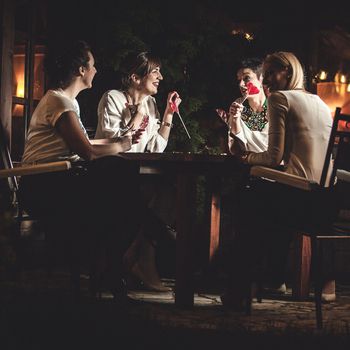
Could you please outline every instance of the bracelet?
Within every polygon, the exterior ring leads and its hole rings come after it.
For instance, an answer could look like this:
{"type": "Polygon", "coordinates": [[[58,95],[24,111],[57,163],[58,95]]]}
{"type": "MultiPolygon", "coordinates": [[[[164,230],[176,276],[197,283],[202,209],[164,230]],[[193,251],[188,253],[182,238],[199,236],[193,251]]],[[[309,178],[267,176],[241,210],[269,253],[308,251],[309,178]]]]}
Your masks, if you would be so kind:
{"type": "Polygon", "coordinates": [[[160,124],[170,128],[174,127],[173,126],[173,124],[165,121],[162,121],[160,124]]]}
{"type": "Polygon", "coordinates": [[[248,160],[249,152],[246,153],[241,156],[241,159],[242,163],[247,164],[248,164],[248,160]]]}

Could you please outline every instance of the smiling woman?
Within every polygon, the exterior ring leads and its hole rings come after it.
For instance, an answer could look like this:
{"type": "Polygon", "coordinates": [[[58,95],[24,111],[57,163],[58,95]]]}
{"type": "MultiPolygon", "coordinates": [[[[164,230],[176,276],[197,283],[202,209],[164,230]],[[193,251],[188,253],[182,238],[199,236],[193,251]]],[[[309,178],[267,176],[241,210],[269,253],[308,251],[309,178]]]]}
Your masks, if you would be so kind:
{"type": "Polygon", "coordinates": [[[110,90],[104,93],[99,103],[98,110],[98,123],[95,138],[106,138],[118,136],[126,129],[130,129],[134,132],[142,130],[142,136],[139,143],[131,148],[131,152],[163,152],[167,145],[172,123],[173,113],[171,105],[173,99],[177,106],[182,102],[177,92],[173,91],[168,94],[167,103],[162,121],[160,121],[160,115],[153,95],[157,94],[159,85],[163,78],[160,70],[161,64],[159,59],[151,54],[146,52],[128,54],[121,65],[121,69],[122,77],[120,90],[110,90]]]}
{"type": "MultiPolygon", "coordinates": [[[[112,138],[117,137],[128,131],[140,138],[138,143],[133,145],[130,152],[163,152],[167,145],[172,126],[173,114],[181,102],[179,95],[176,91],[168,93],[166,109],[161,121],[154,95],[158,93],[159,85],[163,79],[160,59],[147,52],[135,52],[126,56],[121,65],[121,90],[110,90],[104,93],[98,105],[98,123],[95,138],[112,138]]],[[[134,276],[141,280],[148,289],[159,291],[165,291],[169,289],[163,286],[155,266],[155,247],[144,239],[144,233],[140,231],[138,238],[132,244],[125,256],[126,266],[134,276]]],[[[160,196],[159,190],[163,192],[160,187],[148,189],[146,185],[143,190],[151,193],[149,203],[159,202],[160,196]],[[158,196],[154,194],[158,192],[158,196]]],[[[164,232],[165,224],[155,218],[162,215],[154,215],[154,220],[159,223],[159,229],[164,232]]]]}
{"type": "MultiPolygon", "coordinates": [[[[282,167],[286,173],[294,175],[320,183],[322,170],[327,148],[332,122],[331,114],[326,104],[316,95],[307,92],[304,88],[304,76],[302,66],[297,57],[292,52],[276,52],[267,56],[264,61],[263,68],[264,78],[263,83],[269,88],[268,107],[267,115],[269,122],[269,133],[267,150],[260,152],[247,152],[242,161],[251,165],[260,165],[271,168],[282,167]]],[[[291,239],[293,230],[304,217],[308,205],[300,193],[293,194],[284,187],[268,181],[257,181],[243,188],[238,196],[240,204],[237,213],[237,230],[233,249],[231,253],[232,259],[229,263],[231,269],[229,283],[226,293],[222,297],[223,304],[229,308],[239,309],[247,300],[247,287],[250,282],[250,275],[258,262],[262,246],[268,247],[287,255],[287,249],[284,253],[285,244],[291,239]],[[276,243],[273,234],[279,230],[280,242],[276,243]],[[288,230],[280,230],[292,222],[288,230]]]]}

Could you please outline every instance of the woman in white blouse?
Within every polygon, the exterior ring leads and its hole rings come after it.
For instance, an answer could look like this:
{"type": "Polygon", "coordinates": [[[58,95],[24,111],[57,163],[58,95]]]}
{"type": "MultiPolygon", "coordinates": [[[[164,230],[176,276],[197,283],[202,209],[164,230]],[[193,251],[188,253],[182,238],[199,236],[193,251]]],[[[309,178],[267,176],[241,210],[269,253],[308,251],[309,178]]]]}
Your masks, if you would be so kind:
{"type": "MultiPolygon", "coordinates": [[[[316,95],[305,90],[303,68],[296,56],[290,52],[276,52],[267,56],[263,63],[264,77],[264,84],[270,91],[268,102],[269,133],[268,148],[262,152],[247,152],[240,157],[243,162],[250,165],[259,165],[274,168],[282,164],[286,173],[300,176],[319,183],[332,125],[332,119],[330,111],[326,104],[316,95]]],[[[243,308],[246,301],[247,287],[250,281],[252,268],[256,262],[256,258],[266,243],[273,244],[275,249],[281,248],[270,240],[269,233],[276,228],[283,227],[292,227],[288,230],[280,232],[284,235],[290,235],[300,222],[306,222],[310,219],[308,215],[308,209],[315,204],[311,197],[304,196],[302,191],[291,191],[282,185],[269,182],[261,182],[257,181],[243,190],[240,199],[238,231],[235,240],[235,249],[232,254],[231,269],[231,274],[226,292],[221,298],[224,305],[229,308],[238,310],[243,308]]],[[[331,219],[331,213],[327,216],[318,218],[320,223],[331,219]]]]}
{"type": "Polygon", "coordinates": [[[217,110],[219,115],[228,127],[228,143],[229,149],[232,154],[239,154],[246,151],[261,152],[267,150],[268,134],[268,121],[266,116],[267,112],[267,99],[262,84],[263,79],[262,70],[262,59],[253,57],[242,61],[237,71],[237,79],[242,96],[236,99],[231,105],[228,114],[222,110],[217,110]],[[249,89],[249,86],[253,86],[253,89],[249,89]]]}
{"type": "Polygon", "coordinates": [[[122,85],[120,90],[110,90],[104,93],[98,105],[98,123],[95,138],[112,138],[120,136],[124,134],[126,130],[130,129],[135,131],[141,128],[145,130],[137,145],[132,146],[130,152],[163,152],[167,145],[172,125],[173,113],[174,113],[172,106],[174,102],[177,106],[182,102],[177,92],[173,91],[168,94],[167,103],[162,120],[160,120],[160,115],[153,95],[157,94],[159,85],[163,77],[160,71],[161,65],[159,59],[146,52],[141,53],[127,57],[122,67],[122,85]]]}
{"type": "MultiPolygon", "coordinates": [[[[237,80],[242,96],[236,99],[231,105],[228,114],[222,110],[217,110],[218,114],[227,125],[228,129],[228,146],[231,153],[237,155],[250,151],[255,152],[262,152],[267,150],[269,124],[267,118],[267,97],[262,85],[263,77],[263,59],[256,57],[251,57],[241,61],[237,71],[237,80]]],[[[287,263],[284,252],[289,250],[289,240],[285,240],[283,236],[276,232],[276,240],[283,240],[284,249],[277,250],[273,250],[267,254],[269,274],[272,278],[269,282],[269,288],[280,293],[285,293],[286,289],[285,280],[285,276],[287,263]]]]}
{"type": "MultiPolygon", "coordinates": [[[[98,105],[98,123],[95,138],[113,138],[122,136],[126,132],[130,131],[139,138],[138,143],[134,143],[128,152],[163,152],[166,148],[172,125],[173,114],[181,102],[179,94],[175,91],[168,93],[166,108],[162,119],[158,110],[155,98],[152,96],[157,94],[159,85],[163,78],[161,71],[161,62],[158,58],[147,52],[133,53],[125,58],[121,65],[122,80],[120,90],[110,90],[104,93],[98,105]]],[[[157,291],[166,291],[170,289],[163,286],[157,271],[155,261],[155,247],[140,234],[131,246],[125,257],[127,267],[143,284],[145,288],[157,291]]]]}

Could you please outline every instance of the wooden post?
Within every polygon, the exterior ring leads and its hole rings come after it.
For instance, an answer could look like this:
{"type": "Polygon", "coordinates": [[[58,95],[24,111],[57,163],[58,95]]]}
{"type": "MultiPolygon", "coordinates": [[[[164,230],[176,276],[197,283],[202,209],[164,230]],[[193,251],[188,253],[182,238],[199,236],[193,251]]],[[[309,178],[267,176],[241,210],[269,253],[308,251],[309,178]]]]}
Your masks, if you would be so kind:
{"type": "Polygon", "coordinates": [[[297,234],[295,239],[294,270],[294,278],[292,292],[293,298],[298,300],[302,300],[307,299],[309,295],[310,281],[311,254],[311,242],[310,237],[301,234],[297,234]]]}
{"type": "Polygon", "coordinates": [[[219,182],[217,178],[212,178],[212,177],[208,180],[212,182],[208,185],[209,191],[210,201],[210,221],[209,225],[210,229],[209,234],[209,262],[211,262],[218,251],[220,234],[220,213],[221,207],[220,186],[219,182]]]}
{"type": "Polygon", "coordinates": [[[184,172],[177,175],[177,199],[176,218],[177,228],[176,251],[176,267],[175,296],[175,303],[177,306],[186,308],[193,307],[194,299],[194,283],[193,279],[194,271],[194,236],[195,206],[195,197],[196,193],[195,182],[195,176],[184,172]]]}
{"type": "Polygon", "coordinates": [[[12,107],[12,86],[13,82],[12,71],[12,65],[14,42],[14,1],[10,0],[2,0],[0,3],[0,26],[1,30],[0,45],[0,67],[1,71],[0,78],[0,119],[2,123],[9,146],[10,148],[11,142],[12,107]]]}

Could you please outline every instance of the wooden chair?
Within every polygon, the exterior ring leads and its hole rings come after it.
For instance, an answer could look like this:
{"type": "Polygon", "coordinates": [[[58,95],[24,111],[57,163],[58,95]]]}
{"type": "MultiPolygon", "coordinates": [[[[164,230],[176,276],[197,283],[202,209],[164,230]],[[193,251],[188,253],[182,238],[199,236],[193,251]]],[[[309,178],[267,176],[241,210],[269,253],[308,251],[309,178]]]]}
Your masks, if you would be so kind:
{"type": "MultiPolygon", "coordinates": [[[[66,171],[71,169],[71,163],[67,161],[62,161],[25,166],[14,167],[10,154],[7,141],[5,135],[2,124],[0,122],[0,180],[4,180],[7,185],[6,191],[10,194],[11,199],[14,210],[14,218],[16,226],[16,237],[13,237],[15,244],[18,249],[21,236],[21,224],[27,220],[37,220],[37,218],[32,217],[24,210],[19,193],[19,187],[18,178],[25,176],[29,176],[42,173],[66,171]]],[[[79,291],[79,286],[80,274],[78,269],[74,269],[72,272],[72,289],[76,295],[79,291]]],[[[17,265],[17,273],[22,270],[21,261],[17,265]]],[[[21,254],[19,254],[18,259],[21,260],[21,254]]],[[[6,186],[2,186],[3,191],[6,186]]],[[[52,252],[48,252],[49,257],[52,252]]]]}
{"type": "MultiPolygon", "coordinates": [[[[311,241],[311,255],[312,259],[311,266],[314,277],[314,287],[317,329],[323,328],[322,305],[322,259],[323,243],[329,240],[339,240],[350,239],[350,230],[349,223],[340,217],[334,222],[331,227],[320,227],[319,222],[319,210],[322,206],[327,207],[330,194],[337,190],[342,184],[350,185],[350,115],[341,113],[341,108],[336,108],[333,124],[328,146],[321,177],[320,184],[295,175],[288,174],[275,169],[259,166],[253,166],[250,171],[251,176],[282,184],[291,190],[295,189],[299,189],[308,193],[315,198],[315,206],[309,210],[308,222],[298,228],[299,232],[310,237],[311,241]],[[333,162],[333,169],[329,177],[329,167],[333,162]]],[[[339,210],[350,208],[349,202],[350,193],[343,193],[337,204],[339,210]]]]}

